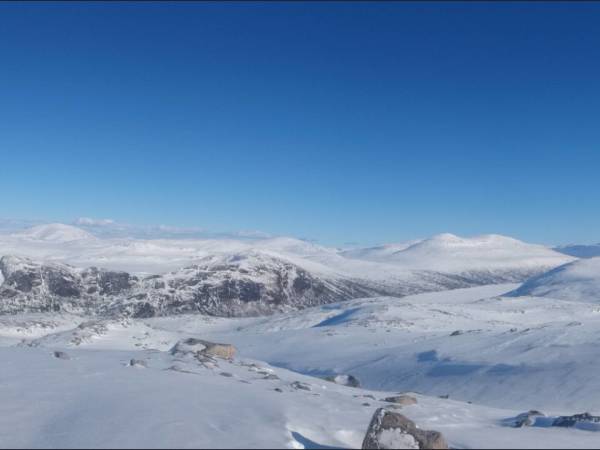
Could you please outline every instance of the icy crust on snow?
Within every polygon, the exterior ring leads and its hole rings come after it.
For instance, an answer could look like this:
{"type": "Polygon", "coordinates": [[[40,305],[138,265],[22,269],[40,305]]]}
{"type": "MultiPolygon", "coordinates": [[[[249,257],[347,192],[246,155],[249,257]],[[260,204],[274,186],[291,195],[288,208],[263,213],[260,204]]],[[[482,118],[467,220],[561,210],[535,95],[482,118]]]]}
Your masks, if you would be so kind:
{"type": "Polygon", "coordinates": [[[600,257],[580,260],[564,265],[526,281],[523,285],[516,290],[510,293],[511,296],[528,296],[547,297],[571,301],[579,301],[596,303],[600,303],[600,257]]]}

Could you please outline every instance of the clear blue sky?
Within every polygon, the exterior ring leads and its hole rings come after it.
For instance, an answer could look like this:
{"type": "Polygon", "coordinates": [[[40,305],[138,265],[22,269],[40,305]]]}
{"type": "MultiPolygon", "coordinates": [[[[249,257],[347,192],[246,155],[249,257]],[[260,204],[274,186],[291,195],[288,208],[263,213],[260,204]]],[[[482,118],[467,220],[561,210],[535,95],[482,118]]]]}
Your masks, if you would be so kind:
{"type": "Polygon", "coordinates": [[[600,241],[600,3],[455,3],[319,3],[202,3],[14,4],[1,2],[0,11],[0,217],[70,221],[81,215],[127,222],[195,226],[216,230],[248,229],[311,238],[330,244],[397,241],[446,231],[467,235],[495,232],[544,243],[600,241]]]}

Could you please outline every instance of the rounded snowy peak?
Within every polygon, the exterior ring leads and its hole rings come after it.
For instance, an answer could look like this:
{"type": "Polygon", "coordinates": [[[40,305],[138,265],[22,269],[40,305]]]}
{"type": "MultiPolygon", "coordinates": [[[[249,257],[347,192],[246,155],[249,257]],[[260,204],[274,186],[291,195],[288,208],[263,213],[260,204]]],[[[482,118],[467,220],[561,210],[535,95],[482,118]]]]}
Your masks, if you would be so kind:
{"type": "Polygon", "coordinates": [[[81,229],[76,227],[58,223],[35,226],[14,235],[20,238],[50,242],[69,242],[85,240],[95,240],[96,238],[91,234],[81,229]]]}

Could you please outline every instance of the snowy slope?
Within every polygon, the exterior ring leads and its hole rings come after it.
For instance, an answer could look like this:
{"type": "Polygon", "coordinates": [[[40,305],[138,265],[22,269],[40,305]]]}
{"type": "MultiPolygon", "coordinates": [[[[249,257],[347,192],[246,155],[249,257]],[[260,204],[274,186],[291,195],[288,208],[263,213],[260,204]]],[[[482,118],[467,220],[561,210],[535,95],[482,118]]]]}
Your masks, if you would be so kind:
{"type": "Polygon", "coordinates": [[[600,257],[600,243],[597,244],[585,245],[581,245],[573,244],[564,246],[556,247],[555,250],[561,253],[569,255],[574,257],[581,258],[585,258],[600,257]]]}
{"type": "MultiPolygon", "coordinates": [[[[515,285],[504,285],[416,295],[400,299],[384,298],[358,300],[262,319],[255,319],[237,322],[228,329],[217,325],[210,334],[214,339],[234,342],[244,353],[272,364],[308,374],[350,373],[358,377],[363,386],[373,389],[418,391],[428,395],[448,395],[452,398],[501,408],[540,409],[546,412],[571,413],[586,411],[600,413],[600,382],[595,375],[600,368],[600,361],[597,357],[597,343],[600,339],[600,308],[594,304],[528,297],[516,298],[497,296],[514,289],[515,285]]],[[[181,319],[158,319],[161,326],[173,329],[186,328],[181,319]]]]}
{"type": "MultiPolygon", "coordinates": [[[[45,315],[49,334],[44,338],[27,339],[17,346],[0,347],[3,369],[0,374],[0,448],[341,448],[359,448],[372,415],[377,408],[390,404],[382,400],[398,392],[346,387],[267,364],[248,356],[247,348],[242,348],[234,360],[209,359],[202,361],[168,352],[177,340],[189,336],[206,336],[209,330],[225,329],[239,320],[211,318],[201,322],[196,315],[193,335],[185,330],[167,330],[169,322],[174,326],[182,319],[154,319],[148,323],[138,321],[73,324],[73,332],[63,331],[67,318],[45,315]],[[59,351],[61,358],[52,356],[59,351]]],[[[509,426],[522,409],[502,409],[429,396],[414,394],[417,405],[402,407],[399,412],[411,418],[423,429],[434,429],[443,433],[452,448],[594,448],[599,440],[597,432],[539,426],[517,429],[509,426]]],[[[39,329],[39,315],[11,319],[25,337],[29,323],[39,329]]],[[[331,357],[338,348],[324,345],[322,353],[331,357]]]]}
{"type": "Polygon", "coordinates": [[[533,278],[524,283],[521,287],[511,293],[512,296],[528,296],[547,297],[564,300],[596,303],[600,303],[600,258],[585,259],[580,260],[559,267],[541,275],[533,278]]]}

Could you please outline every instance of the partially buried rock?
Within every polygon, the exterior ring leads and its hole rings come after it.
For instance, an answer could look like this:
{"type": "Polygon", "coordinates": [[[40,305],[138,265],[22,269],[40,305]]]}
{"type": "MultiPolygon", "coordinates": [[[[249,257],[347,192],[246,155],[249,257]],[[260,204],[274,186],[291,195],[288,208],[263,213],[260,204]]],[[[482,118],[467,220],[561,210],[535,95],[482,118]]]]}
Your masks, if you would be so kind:
{"type": "Polygon", "coordinates": [[[147,366],[146,362],[142,360],[132,359],[131,359],[128,364],[129,367],[146,368],[147,366]]]}
{"type": "Polygon", "coordinates": [[[179,356],[192,355],[197,358],[200,358],[204,356],[213,357],[230,360],[234,358],[236,351],[235,347],[229,344],[220,344],[194,338],[189,338],[178,342],[170,351],[171,355],[179,356]]]}
{"type": "Polygon", "coordinates": [[[290,384],[294,389],[299,390],[311,391],[312,390],[310,386],[308,384],[297,381],[294,382],[290,384]]]}
{"type": "Polygon", "coordinates": [[[360,388],[360,382],[355,376],[351,375],[338,375],[334,376],[330,376],[325,378],[325,380],[341,385],[356,388],[360,388]]]}
{"type": "Polygon", "coordinates": [[[65,360],[70,360],[70,359],[69,355],[64,352],[60,351],[54,351],[53,354],[54,357],[58,359],[65,360]]]}
{"type": "Polygon", "coordinates": [[[418,403],[417,399],[415,397],[408,395],[403,394],[398,396],[388,397],[383,400],[387,402],[405,406],[413,405],[418,403]]]}
{"type": "Polygon", "coordinates": [[[368,429],[362,445],[362,449],[448,449],[448,445],[441,433],[434,431],[420,430],[413,421],[400,414],[381,408],[375,412],[368,429]]]}

